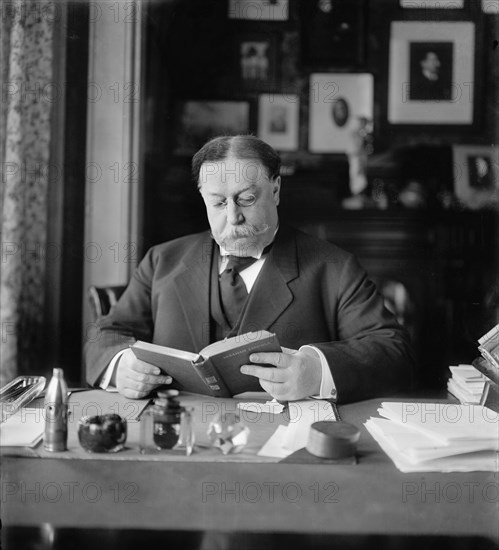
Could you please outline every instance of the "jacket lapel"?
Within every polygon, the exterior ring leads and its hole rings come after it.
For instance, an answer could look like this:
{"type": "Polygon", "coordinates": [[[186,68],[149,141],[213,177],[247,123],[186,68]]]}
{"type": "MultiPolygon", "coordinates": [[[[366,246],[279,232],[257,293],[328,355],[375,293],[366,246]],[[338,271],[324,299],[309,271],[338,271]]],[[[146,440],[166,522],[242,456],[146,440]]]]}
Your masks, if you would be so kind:
{"type": "Polygon", "coordinates": [[[198,352],[210,343],[210,318],[209,314],[210,300],[210,272],[213,258],[214,242],[207,233],[205,237],[184,260],[184,268],[175,278],[176,291],[185,316],[185,320],[190,332],[193,342],[193,349],[198,352]]]}
{"type": "Polygon", "coordinates": [[[293,295],[287,284],[298,276],[298,267],[295,234],[287,228],[280,228],[273,246],[265,263],[252,289],[240,324],[239,333],[269,328],[293,301],[293,295]]]}

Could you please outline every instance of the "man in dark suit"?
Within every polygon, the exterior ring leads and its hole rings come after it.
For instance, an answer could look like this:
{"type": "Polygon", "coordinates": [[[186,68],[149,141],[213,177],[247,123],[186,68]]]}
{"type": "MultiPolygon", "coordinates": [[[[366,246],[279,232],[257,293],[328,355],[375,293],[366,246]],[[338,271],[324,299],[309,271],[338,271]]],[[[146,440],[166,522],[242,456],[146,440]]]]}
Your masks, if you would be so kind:
{"type": "Polygon", "coordinates": [[[270,146],[253,136],[215,137],[192,158],[193,175],[205,203],[211,231],[184,237],[153,247],[141,262],[124,294],[109,315],[99,320],[100,337],[86,346],[87,381],[92,385],[115,385],[122,394],[134,398],[143,397],[159,386],[171,382],[171,377],[161,374],[156,367],[138,360],[127,347],[137,339],[194,352],[223,337],[264,329],[275,332],[283,349],[283,353],[259,353],[251,357],[252,364],[241,366],[241,372],[250,377],[257,377],[262,388],[279,400],[294,400],[311,396],[334,397],[343,403],[389,393],[408,387],[413,363],[412,354],[406,333],[384,307],[382,298],[352,255],[335,246],[279,224],[277,211],[280,189],[280,158],[270,146]]]}

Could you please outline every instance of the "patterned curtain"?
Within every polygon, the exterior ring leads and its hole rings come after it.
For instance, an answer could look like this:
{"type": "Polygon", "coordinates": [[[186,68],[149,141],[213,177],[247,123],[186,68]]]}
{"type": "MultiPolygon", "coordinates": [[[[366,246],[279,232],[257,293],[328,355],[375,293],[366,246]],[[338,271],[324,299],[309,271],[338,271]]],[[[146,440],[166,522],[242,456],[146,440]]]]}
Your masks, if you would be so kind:
{"type": "Polygon", "coordinates": [[[51,0],[11,0],[2,4],[1,31],[2,50],[0,59],[2,80],[1,95],[0,148],[1,189],[0,196],[1,213],[0,316],[1,328],[0,351],[0,384],[5,384],[19,374],[40,373],[45,334],[43,328],[45,287],[45,257],[47,234],[47,203],[51,108],[55,90],[52,82],[53,36],[54,25],[58,24],[56,3],[51,0]]]}

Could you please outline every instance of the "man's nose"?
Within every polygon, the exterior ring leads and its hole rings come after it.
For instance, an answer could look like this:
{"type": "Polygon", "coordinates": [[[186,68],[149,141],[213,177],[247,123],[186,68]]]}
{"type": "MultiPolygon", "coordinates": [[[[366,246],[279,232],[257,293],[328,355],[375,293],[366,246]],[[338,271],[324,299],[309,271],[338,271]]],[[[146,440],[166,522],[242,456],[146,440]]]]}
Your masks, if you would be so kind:
{"type": "Polygon", "coordinates": [[[240,224],[244,221],[244,217],[240,206],[238,206],[236,202],[230,200],[227,204],[227,222],[232,225],[236,225],[240,224]]]}

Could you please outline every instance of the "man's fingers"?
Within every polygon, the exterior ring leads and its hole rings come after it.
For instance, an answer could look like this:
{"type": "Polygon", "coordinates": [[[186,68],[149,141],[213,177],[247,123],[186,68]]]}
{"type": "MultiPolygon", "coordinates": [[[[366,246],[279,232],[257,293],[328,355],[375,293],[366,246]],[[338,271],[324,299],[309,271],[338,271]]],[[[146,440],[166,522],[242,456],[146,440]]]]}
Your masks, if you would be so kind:
{"type": "Polygon", "coordinates": [[[151,364],[138,359],[132,364],[132,370],[145,374],[152,375],[158,375],[162,372],[159,368],[151,364]]]}
{"type": "Polygon", "coordinates": [[[149,392],[161,385],[166,384],[171,384],[172,380],[171,376],[155,376],[146,380],[134,378],[135,377],[126,376],[124,382],[125,387],[130,387],[137,390],[144,390],[149,392]]]}
{"type": "Polygon", "coordinates": [[[265,380],[271,382],[281,383],[285,381],[286,376],[283,371],[275,368],[269,367],[264,367],[252,365],[243,365],[240,370],[242,373],[260,378],[260,380],[265,380]]]}
{"type": "Polygon", "coordinates": [[[158,384],[161,385],[167,385],[171,384],[173,380],[171,376],[167,375],[163,375],[155,377],[158,384]]]}
{"type": "Polygon", "coordinates": [[[277,367],[287,367],[286,359],[286,355],[281,352],[260,352],[249,355],[252,362],[263,364],[270,364],[277,367]]]}

